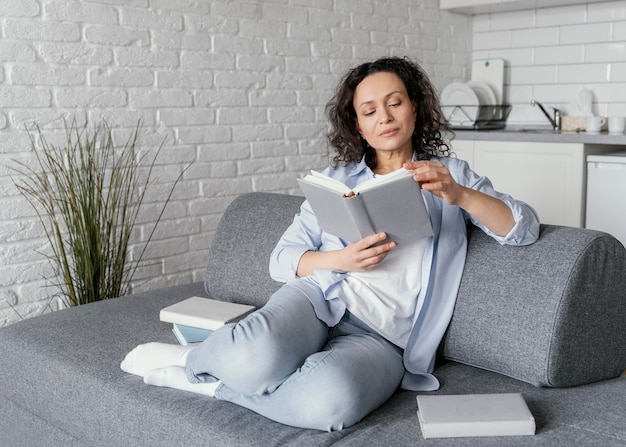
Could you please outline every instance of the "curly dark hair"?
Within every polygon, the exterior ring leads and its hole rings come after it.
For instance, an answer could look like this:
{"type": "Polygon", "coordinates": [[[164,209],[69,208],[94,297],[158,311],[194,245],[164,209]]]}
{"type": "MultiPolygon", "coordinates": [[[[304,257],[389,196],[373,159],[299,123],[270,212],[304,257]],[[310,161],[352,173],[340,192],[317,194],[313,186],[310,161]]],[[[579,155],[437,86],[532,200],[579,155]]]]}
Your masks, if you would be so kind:
{"type": "Polygon", "coordinates": [[[376,167],[376,153],[360,136],[357,129],[357,116],[353,104],[355,90],[364,78],[378,72],[387,72],[396,74],[403,82],[407,90],[409,98],[416,106],[416,117],[415,128],[412,138],[413,148],[419,159],[429,159],[436,156],[450,156],[450,147],[442,136],[442,131],[450,131],[443,118],[438,96],[427,75],[420,66],[406,58],[390,57],[362,64],[350,70],[344,77],[338,86],[333,97],[326,106],[326,111],[330,124],[330,129],[327,134],[328,143],[336,151],[332,161],[336,164],[342,162],[348,163],[359,162],[365,154],[365,161],[372,169],[376,167]]]}

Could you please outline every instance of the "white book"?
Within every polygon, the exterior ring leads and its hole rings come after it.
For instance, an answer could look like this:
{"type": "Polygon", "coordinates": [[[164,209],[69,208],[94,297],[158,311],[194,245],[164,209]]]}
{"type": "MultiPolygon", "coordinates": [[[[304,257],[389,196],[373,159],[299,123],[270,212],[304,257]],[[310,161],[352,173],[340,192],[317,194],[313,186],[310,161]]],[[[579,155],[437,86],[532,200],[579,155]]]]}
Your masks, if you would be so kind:
{"type": "Polygon", "coordinates": [[[162,309],[160,312],[160,321],[209,330],[215,330],[227,323],[233,322],[238,320],[254,310],[254,306],[222,301],[208,298],[199,297],[195,296],[184,300],[162,309]]]}
{"type": "Polygon", "coordinates": [[[350,189],[343,183],[314,171],[298,181],[322,228],[327,232],[350,242],[355,242],[366,236],[379,232],[386,232],[389,239],[401,244],[431,236],[433,232],[419,183],[414,180],[411,172],[403,168],[385,175],[381,175],[357,185],[354,189],[350,189]]]}
{"type": "Polygon", "coordinates": [[[505,393],[501,394],[434,395],[417,395],[418,417],[423,437],[430,438],[496,436],[512,436],[535,435],[535,420],[527,406],[522,395],[518,393],[505,393]]]}

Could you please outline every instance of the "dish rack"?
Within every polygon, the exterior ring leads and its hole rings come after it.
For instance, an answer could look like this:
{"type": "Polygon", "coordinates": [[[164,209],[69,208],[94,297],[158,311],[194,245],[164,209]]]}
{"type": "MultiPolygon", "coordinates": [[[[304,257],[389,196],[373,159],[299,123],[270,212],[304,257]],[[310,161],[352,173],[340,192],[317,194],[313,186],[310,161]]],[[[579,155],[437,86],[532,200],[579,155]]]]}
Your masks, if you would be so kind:
{"type": "Polygon", "coordinates": [[[443,105],[442,109],[448,125],[451,129],[464,130],[480,130],[503,129],[512,107],[511,105],[443,105]]]}

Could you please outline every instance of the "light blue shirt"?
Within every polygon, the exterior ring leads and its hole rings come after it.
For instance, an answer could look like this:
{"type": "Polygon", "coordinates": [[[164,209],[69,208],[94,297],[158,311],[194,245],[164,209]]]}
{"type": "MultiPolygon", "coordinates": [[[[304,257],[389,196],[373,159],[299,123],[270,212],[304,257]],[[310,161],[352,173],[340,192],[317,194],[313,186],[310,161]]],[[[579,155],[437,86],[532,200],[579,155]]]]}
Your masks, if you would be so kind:
{"type": "MultiPolygon", "coordinates": [[[[539,217],[532,207],[507,195],[495,191],[489,180],[474,173],[465,161],[450,157],[436,158],[446,166],[457,183],[500,199],[511,209],[516,223],[507,235],[499,236],[493,233],[480,222],[459,207],[446,204],[443,200],[426,191],[422,191],[435,236],[430,237],[422,261],[422,287],[417,298],[419,311],[415,318],[404,354],[404,364],[406,371],[402,384],[405,389],[429,391],[439,389],[439,382],[432,374],[437,349],[451,319],[466,258],[468,220],[503,245],[527,245],[536,241],[539,234],[539,217]]],[[[340,249],[348,245],[345,241],[322,230],[309,204],[306,200],[270,256],[270,275],[277,281],[289,283],[306,291],[319,318],[331,327],[339,323],[347,308],[339,297],[337,285],[346,277],[347,273],[334,270],[316,270],[313,275],[298,279],[297,270],[301,256],[308,251],[328,251],[340,249]]],[[[325,174],[342,182],[351,188],[364,181],[373,178],[374,174],[364,162],[326,168],[325,174]]]]}

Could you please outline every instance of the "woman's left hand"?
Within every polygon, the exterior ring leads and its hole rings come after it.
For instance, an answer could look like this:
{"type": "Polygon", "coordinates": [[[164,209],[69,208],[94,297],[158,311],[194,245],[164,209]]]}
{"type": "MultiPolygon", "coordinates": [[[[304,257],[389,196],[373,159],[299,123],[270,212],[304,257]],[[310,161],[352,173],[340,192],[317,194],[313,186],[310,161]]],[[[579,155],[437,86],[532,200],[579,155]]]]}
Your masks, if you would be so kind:
{"type": "Polygon", "coordinates": [[[458,205],[461,199],[464,188],[455,181],[446,167],[441,162],[435,161],[417,161],[403,164],[405,169],[413,171],[414,178],[420,185],[424,189],[443,199],[447,204],[454,205],[458,205]]]}

